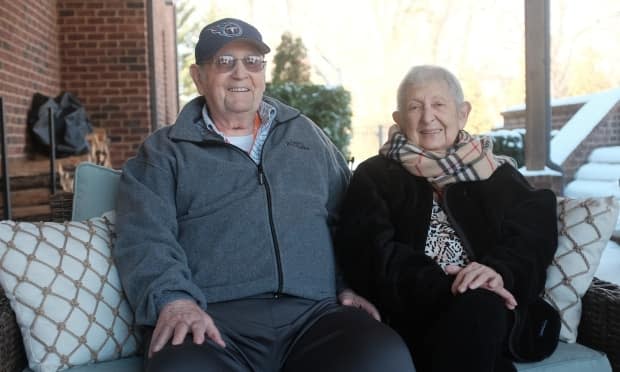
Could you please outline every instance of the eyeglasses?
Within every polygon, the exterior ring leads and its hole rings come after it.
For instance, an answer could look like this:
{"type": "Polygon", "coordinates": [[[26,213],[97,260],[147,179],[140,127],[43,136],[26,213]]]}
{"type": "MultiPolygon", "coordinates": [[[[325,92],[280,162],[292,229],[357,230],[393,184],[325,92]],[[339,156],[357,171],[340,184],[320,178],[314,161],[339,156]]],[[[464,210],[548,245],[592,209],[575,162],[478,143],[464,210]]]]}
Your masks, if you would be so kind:
{"type": "Polygon", "coordinates": [[[223,55],[215,57],[210,61],[206,62],[214,65],[218,73],[224,73],[231,72],[234,68],[237,61],[241,60],[246,70],[254,73],[262,71],[264,69],[266,62],[262,56],[252,55],[247,56],[242,58],[236,58],[232,56],[228,55],[223,55]]]}

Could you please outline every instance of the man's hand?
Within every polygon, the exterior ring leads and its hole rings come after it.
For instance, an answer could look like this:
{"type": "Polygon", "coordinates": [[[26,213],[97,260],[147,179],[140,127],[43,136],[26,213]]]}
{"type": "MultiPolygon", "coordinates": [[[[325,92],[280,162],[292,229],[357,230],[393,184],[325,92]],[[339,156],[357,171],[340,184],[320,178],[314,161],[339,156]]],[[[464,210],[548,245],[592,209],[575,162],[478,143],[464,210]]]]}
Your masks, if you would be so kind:
{"type": "Polygon", "coordinates": [[[363,297],[356,294],[353,290],[349,289],[345,289],[338,295],[338,299],[341,305],[348,306],[357,307],[364,310],[374,318],[378,321],[382,321],[379,313],[375,306],[363,297]]]}
{"type": "Polygon", "coordinates": [[[451,290],[453,294],[463,293],[469,289],[483,288],[493,292],[500,296],[505,302],[507,308],[512,310],[517,306],[517,302],[513,295],[507,290],[504,287],[503,279],[500,274],[491,268],[476,262],[471,262],[464,268],[454,265],[450,265],[446,266],[445,271],[450,275],[457,275],[452,285],[451,290]]]}
{"type": "Polygon", "coordinates": [[[179,345],[183,342],[188,333],[192,333],[194,344],[202,344],[205,340],[205,336],[213,341],[222,347],[226,346],[220,334],[211,317],[200,308],[194,301],[188,300],[176,300],[165,305],[159,315],[157,323],[152,336],[149,351],[149,358],[152,354],[161,350],[172,337],[172,345],[179,345]]]}

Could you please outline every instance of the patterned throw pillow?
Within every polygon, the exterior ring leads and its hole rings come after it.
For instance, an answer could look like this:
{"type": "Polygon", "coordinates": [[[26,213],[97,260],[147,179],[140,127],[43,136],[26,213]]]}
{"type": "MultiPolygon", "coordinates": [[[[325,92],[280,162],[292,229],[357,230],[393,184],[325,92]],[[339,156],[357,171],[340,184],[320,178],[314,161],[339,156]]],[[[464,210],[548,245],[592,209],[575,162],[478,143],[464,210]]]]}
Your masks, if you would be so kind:
{"type": "Polygon", "coordinates": [[[100,217],[81,222],[68,222],[60,223],[44,222],[36,223],[5,221],[0,222],[0,282],[15,314],[22,334],[30,368],[36,371],[54,371],[89,363],[115,359],[135,354],[139,343],[138,336],[133,327],[133,314],[124,296],[117,270],[109,252],[114,240],[114,225],[110,217],[100,217]]]}
{"type": "Polygon", "coordinates": [[[562,322],[560,339],[566,342],[575,342],[582,309],[581,299],[589,287],[600,261],[601,255],[609,239],[617,221],[619,208],[618,201],[611,197],[593,197],[581,199],[558,199],[557,209],[558,217],[558,247],[552,263],[548,269],[544,297],[547,301],[559,311],[562,322]]]}

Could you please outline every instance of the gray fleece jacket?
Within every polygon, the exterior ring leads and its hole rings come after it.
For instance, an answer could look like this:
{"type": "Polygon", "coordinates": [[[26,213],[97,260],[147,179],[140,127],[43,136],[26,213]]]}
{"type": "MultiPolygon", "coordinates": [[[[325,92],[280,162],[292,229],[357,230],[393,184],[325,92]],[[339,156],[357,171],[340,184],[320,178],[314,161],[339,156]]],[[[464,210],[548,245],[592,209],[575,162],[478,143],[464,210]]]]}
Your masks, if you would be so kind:
{"type": "Polygon", "coordinates": [[[276,108],[277,114],[264,145],[260,165],[255,164],[247,153],[227,143],[218,135],[200,129],[201,111],[205,101],[200,97],[186,104],[174,125],[160,129],[147,138],[134,158],[128,160],[123,168],[117,203],[117,238],[113,253],[127,298],[135,311],[137,325],[154,325],[162,306],[176,299],[194,299],[205,311],[208,303],[232,300],[265,293],[286,294],[317,300],[336,295],[335,263],[331,238],[331,229],[348,182],[349,172],[345,160],[319,127],[298,111],[266,96],[264,100],[276,108]]]}

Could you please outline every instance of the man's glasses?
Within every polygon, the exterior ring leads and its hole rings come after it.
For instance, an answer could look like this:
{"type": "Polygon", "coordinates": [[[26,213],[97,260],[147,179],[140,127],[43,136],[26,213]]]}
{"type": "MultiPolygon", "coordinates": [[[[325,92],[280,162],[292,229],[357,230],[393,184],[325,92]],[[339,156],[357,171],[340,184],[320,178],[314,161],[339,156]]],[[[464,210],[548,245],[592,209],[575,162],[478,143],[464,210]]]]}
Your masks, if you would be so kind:
{"type": "Polygon", "coordinates": [[[225,73],[230,72],[234,69],[236,62],[240,60],[243,64],[246,70],[254,73],[262,71],[264,69],[266,62],[262,56],[252,55],[247,56],[242,58],[236,58],[232,56],[228,55],[222,55],[213,58],[209,63],[214,65],[218,73],[225,73]]]}

